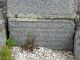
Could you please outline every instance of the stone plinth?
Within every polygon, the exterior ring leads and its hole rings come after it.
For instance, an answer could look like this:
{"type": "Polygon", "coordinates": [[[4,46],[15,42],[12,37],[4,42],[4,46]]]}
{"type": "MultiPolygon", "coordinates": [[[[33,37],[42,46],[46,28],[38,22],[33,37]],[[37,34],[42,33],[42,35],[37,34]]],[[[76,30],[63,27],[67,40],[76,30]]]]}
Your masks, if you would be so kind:
{"type": "Polygon", "coordinates": [[[17,45],[20,45],[24,43],[27,38],[28,31],[29,32],[31,32],[34,36],[38,37],[36,39],[35,45],[36,43],[36,46],[40,46],[49,48],[54,49],[66,49],[66,50],[74,48],[73,47],[73,37],[75,25],[73,21],[68,20],[64,19],[56,19],[52,20],[48,19],[28,19],[24,18],[26,19],[22,18],[24,19],[16,18],[9,18],[9,28],[10,34],[14,39],[15,40],[17,45]]]}

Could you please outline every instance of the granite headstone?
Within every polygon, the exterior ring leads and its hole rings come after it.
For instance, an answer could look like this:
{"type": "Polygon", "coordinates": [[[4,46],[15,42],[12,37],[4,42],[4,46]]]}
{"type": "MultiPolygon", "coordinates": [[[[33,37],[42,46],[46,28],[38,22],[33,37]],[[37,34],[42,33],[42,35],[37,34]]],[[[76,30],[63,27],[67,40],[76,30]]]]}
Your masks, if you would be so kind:
{"type": "Polygon", "coordinates": [[[74,16],[76,12],[75,11],[74,6],[75,8],[74,4],[74,0],[7,0],[7,7],[8,11],[7,9],[8,15],[10,17],[15,17],[16,13],[18,16],[19,14],[26,15],[26,17],[33,16],[35,16],[39,18],[50,18],[54,16],[55,17],[60,17],[58,16],[62,17],[60,16],[65,17],[69,17],[74,16]]]}
{"type": "Polygon", "coordinates": [[[26,42],[24,41],[28,38],[27,37],[28,32],[32,32],[31,33],[38,38],[36,38],[36,42],[35,45],[37,46],[41,46],[53,49],[68,49],[66,50],[74,48],[73,47],[73,37],[75,25],[74,22],[69,20],[63,19],[59,20],[61,19],[49,20],[51,19],[26,19],[22,18],[24,19],[16,18],[9,18],[9,28],[10,34],[14,39],[15,40],[17,45],[21,45],[22,44],[26,42]]]}

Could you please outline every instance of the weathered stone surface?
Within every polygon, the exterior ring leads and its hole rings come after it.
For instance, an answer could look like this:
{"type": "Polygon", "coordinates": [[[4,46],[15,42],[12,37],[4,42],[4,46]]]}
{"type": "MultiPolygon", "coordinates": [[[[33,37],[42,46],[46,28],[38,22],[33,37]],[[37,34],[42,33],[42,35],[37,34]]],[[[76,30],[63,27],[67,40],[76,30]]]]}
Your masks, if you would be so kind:
{"type": "Polygon", "coordinates": [[[80,60],[80,21],[78,21],[77,24],[77,28],[75,36],[74,48],[75,58],[76,60],[80,60]]]}
{"type": "Polygon", "coordinates": [[[0,20],[0,49],[1,51],[1,47],[5,45],[6,43],[6,36],[4,27],[3,22],[3,20],[0,20]]]}
{"type": "Polygon", "coordinates": [[[75,60],[80,60],[80,46],[76,46],[74,47],[75,49],[74,50],[75,56],[75,60]]]}
{"type": "Polygon", "coordinates": [[[0,8],[4,8],[4,4],[1,0],[0,3],[0,8]]]}
{"type": "Polygon", "coordinates": [[[5,2],[7,0],[0,0],[1,1],[5,2]]]}
{"type": "Polygon", "coordinates": [[[62,20],[56,19],[52,20],[48,19],[37,19],[39,20],[34,19],[30,20],[32,19],[25,19],[13,18],[9,18],[9,28],[10,34],[14,39],[15,40],[17,45],[20,45],[24,43],[27,37],[28,32],[30,32],[35,36],[37,37],[36,42],[35,41],[36,46],[41,46],[53,49],[68,49],[66,50],[71,49],[73,48],[73,39],[72,39],[74,31],[75,25],[73,21],[71,21],[63,19],[62,20]]]}
{"type": "Polygon", "coordinates": [[[3,7],[7,4],[5,4],[7,0],[0,0],[0,8],[5,8],[3,7]]]}
{"type": "Polygon", "coordinates": [[[35,16],[34,15],[40,18],[50,18],[54,16],[55,17],[61,16],[59,17],[63,16],[61,17],[69,17],[74,16],[76,12],[75,11],[74,6],[75,8],[74,4],[75,6],[74,1],[75,0],[7,0],[7,4],[8,8],[7,6],[8,11],[7,9],[8,13],[9,18],[10,17],[14,17],[16,13],[17,14],[22,14],[27,16],[27,17],[31,16],[35,16]]]}
{"type": "Polygon", "coordinates": [[[80,46],[80,29],[78,30],[77,30],[75,38],[75,46],[80,46]]]}
{"type": "Polygon", "coordinates": [[[0,20],[3,20],[3,15],[2,12],[3,14],[3,9],[1,7],[0,9],[0,20]]]}
{"type": "Polygon", "coordinates": [[[80,0],[77,0],[77,14],[80,15],[80,0]]]}

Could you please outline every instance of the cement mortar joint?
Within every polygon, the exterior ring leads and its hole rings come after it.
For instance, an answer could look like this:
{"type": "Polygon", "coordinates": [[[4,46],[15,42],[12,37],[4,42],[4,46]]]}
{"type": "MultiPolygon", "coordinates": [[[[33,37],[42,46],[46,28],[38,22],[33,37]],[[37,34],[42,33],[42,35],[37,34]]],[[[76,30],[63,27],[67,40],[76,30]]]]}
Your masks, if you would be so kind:
{"type": "Polygon", "coordinates": [[[39,15],[33,14],[35,13],[24,14],[22,13],[18,14],[14,14],[10,12],[7,12],[10,14],[7,14],[7,17],[10,18],[17,18],[15,17],[19,18],[23,18],[36,19],[71,19],[69,20],[79,19],[79,18],[75,12],[73,15],[58,15],[48,16],[44,16],[44,17],[39,15]]]}
{"type": "MultiPolygon", "coordinates": [[[[33,14],[29,14],[25,15],[23,14],[19,14],[18,13],[17,18],[24,19],[30,19],[31,22],[31,20],[34,21],[38,19],[52,19],[50,20],[59,19],[66,19],[75,20],[79,20],[79,16],[75,14],[72,16],[55,16],[55,15],[51,17],[42,17],[38,15],[33,14]]],[[[14,17],[14,15],[9,16],[8,14],[8,18],[15,18],[16,19],[16,17],[14,17]]]]}
{"type": "MultiPolygon", "coordinates": [[[[9,18],[9,21],[35,21],[33,22],[38,21],[44,21],[44,19],[37,19],[25,18],[9,18]]],[[[63,19],[67,20],[74,21],[74,19],[70,19],[66,18],[67,19],[63,18],[56,18],[50,20],[56,20],[56,19],[61,20],[65,20],[63,19]]],[[[48,21],[51,19],[46,19],[46,21],[48,21]]]]}

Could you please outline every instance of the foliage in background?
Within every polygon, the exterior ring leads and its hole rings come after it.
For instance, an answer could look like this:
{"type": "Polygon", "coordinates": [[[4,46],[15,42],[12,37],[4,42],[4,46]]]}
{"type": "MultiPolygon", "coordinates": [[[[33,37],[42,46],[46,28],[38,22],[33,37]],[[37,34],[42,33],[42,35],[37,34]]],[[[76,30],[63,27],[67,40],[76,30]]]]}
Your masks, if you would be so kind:
{"type": "Polygon", "coordinates": [[[15,43],[12,37],[9,37],[7,41],[6,40],[6,45],[9,47],[15,46],[15,43]]]}
{"type": "Polygon", "coordinates": [[[28,35],[28,37],[26,41],[21,47],[26,50],[33,51],[34,45],[34,43],[36,39],[32,34],[32,33],[29,32],[28,35]]]}
{"type": "Polygon", "coordinates": [[[14,57],[12,55],[12,49],[10,47],[6,46],[5,45],[2,49],[2,60],[14,60],[14,57]]]}

